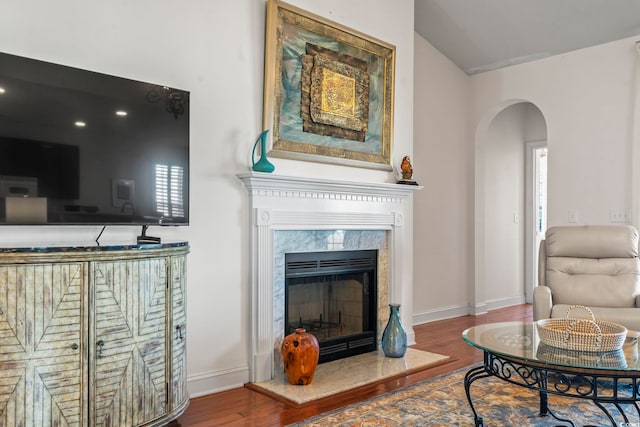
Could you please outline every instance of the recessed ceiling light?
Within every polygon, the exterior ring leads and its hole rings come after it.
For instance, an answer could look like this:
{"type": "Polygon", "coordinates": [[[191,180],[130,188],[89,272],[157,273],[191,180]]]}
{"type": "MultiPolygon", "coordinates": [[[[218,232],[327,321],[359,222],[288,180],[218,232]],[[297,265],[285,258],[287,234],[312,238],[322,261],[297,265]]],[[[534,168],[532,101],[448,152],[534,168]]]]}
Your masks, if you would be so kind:
{"type": "Polygon", "coordinates": [[[86,123],[82,121],[77,121],[74,123],[76,127],[85,127],[86,125],[86,123]]]}
{"type": "Polygon", "coordinates": [[[116,110],[116,115],[122,117],[128,116],[127,115],[128,113],[127,112],[122,110],[118,110],[117,112],[116,110]]]}
{"type": "Polygon", "coordinates": [[[0,87],[0,94],[4,94],[5,93],[5,89],[2,87],[0,87]]]}

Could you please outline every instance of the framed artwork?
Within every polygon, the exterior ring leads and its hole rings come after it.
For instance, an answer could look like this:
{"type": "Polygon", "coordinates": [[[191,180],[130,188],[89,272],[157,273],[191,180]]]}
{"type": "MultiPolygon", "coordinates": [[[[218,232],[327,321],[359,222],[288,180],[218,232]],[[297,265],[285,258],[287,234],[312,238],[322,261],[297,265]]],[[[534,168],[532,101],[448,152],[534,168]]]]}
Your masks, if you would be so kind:
{"type": "Polygon", "coordinates": [[[392,170],[391,157],[393,122],[395,47],[280,1],[269,0],[267,7],[263,120],[263,129],[271,129],[270,156],[387,170],[392,170]]]}

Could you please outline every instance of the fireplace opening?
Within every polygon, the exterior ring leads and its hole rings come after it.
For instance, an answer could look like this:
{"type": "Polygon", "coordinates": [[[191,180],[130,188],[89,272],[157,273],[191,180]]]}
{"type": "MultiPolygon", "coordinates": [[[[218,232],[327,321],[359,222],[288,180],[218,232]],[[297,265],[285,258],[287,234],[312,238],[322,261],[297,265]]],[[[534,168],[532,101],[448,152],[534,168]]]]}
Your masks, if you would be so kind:
{"type": "Polygon", "coordinates": [[[285,336],[291,333],[297,328],[304,328],[318,339],[320,350],[319,363],[330,361],[376,350],[377,325],[377,250],[358,250],[356,251],[341,251],[294,253],[285,254],[285,336]]]}

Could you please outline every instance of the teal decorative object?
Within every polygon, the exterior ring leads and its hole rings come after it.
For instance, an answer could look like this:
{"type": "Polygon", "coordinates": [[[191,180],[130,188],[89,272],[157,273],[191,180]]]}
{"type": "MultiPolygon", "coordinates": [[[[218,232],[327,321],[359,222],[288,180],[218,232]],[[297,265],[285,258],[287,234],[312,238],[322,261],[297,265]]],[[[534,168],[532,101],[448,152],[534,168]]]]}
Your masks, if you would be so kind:
{"type": "Polygon", "coordinates": [[[385,356],[390,357],[399,358],[403,357],[406,352],[407,344],[407,338],[406,333],[402,325],[400,318],[399,304],[389,304],[390,312],[388,323],[382,335],[381,345],[385,356]]]}
{"type": "Polygon", "coordinates": [[[252,167],[253,171],[271,173],[275,170],[275,166],[268,161],[266,153],[267,153],[266,146],[266,136],[269,130],[264,130],[260,135],[256,141],[253,148],[252,155],[252,167]],[[261,156],[258,162],[255,162],[255,151],[257,146],[260,141],[261,145],[261,156]]]}

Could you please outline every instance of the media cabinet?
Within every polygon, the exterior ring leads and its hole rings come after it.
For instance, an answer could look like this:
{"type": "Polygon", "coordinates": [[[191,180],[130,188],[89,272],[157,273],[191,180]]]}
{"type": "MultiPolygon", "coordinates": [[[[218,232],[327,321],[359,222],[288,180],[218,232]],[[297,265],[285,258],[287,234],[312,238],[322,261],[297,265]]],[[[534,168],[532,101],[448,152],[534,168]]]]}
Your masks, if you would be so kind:
{"type": "Polygon", "coordinates": [[[186,259],[189,249],[187,242],[146,245],[72,245],[56,247],[24,247],[0,248],[0,426],[158,426],[166,424],[183,413],[189,403],[186,385],[186,259]]]}

